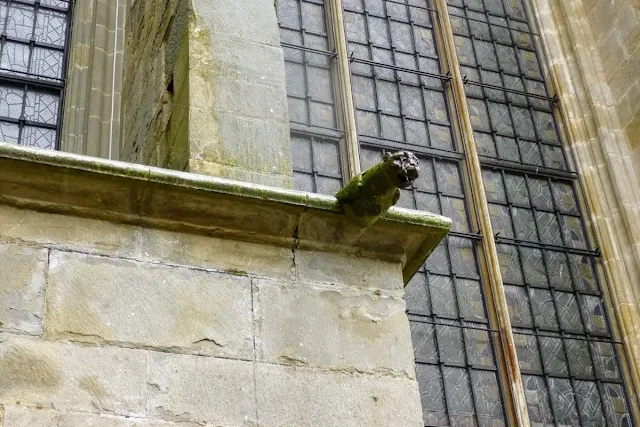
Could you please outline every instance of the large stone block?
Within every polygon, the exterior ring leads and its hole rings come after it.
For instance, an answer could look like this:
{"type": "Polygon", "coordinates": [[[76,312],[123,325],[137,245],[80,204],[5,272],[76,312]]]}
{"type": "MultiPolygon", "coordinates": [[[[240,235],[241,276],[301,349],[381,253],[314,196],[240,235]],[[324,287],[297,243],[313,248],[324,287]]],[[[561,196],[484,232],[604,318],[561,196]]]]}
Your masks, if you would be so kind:
{"type": "Polygon", "coordinates": [[[419,427],[423,427],[421,406],[417,382],[413,380],[365,375],[356,375],[264,364],[258,364],[256,368],[258,418],[260,427],[298,427],[302,426],[327,427],[419,427]]]}
{"type": "Polygon", "coordinates": [[[402,279],[402,266],[398,263],[394,263],[375,260],[338,253],[321,252],[308,250],[297,250],[295,260],[298,274],[302,279],[333,284],[337,283],[355,287],[395,291],[402,295],[404,286],[402,279]]]}
{"type": "Polygon", "coordinates": [[[142,351],[107,347],[89,347],[72,344],[66,344],[6,335],[0,335],[0,404],[22,404],[32,406],[52,407],[64,411],[76,411],[110,413],[121,415],[141,415],[145,413],[146,376],[147,372],[146,353],[142,351]]]}
{"type": "Polygon", "coordinates": [[[0,205],[0,241],[13,241],[34,243],[39,245],[86,251],[112,255],[131,256],[135,255],[135,228],[102,221],[19,209],[5,205],[0,205]]]}
{"type": "Polygon", "coordinates": [[[129,418],[107,415],[97,415],[82,413],[72,413],[49,410],[42,410],[18,406],[7,406],[5,413],[4,427],[119,427],[198,427],[198,424],[188,423],[177,423],[155,420],[133,418],[129,418]]]}
{"type": "Polygon", "coordinates": [[[217,135],[213,136],[202,133],[205,127],[199,127],[197,123],[206,119],[207,111],[194,110],[194,119],[191,124],[196,126],[195,135],[197,139],[191,141],[191,158],[216,162],[223,165],[240,167],[251,171],[292,176],[292,163],[289,139],[289,127],[288,123],[276,120],[244,116],[220,111],[215,113],[217,130],[217,135]]]}
{"type": "Polygon", "coordinates": [[[414,359],[408,320],[405,311],[405,305],[402,299],[362,293],[356,290],[340,288],[302,286],[257,279],[254,292],[257,330],[256,335],[257,360],[274,363],[317,366],[335,369],[364,371],[413,378],[415,374],[414,359]]]}
{"type": "Polygon", "coordinates": [[[249,2],[243,2],[235,0],[193,0],[193,6],[197,19],[197,24],[211,31],[223,33],[241,39],[275,46],[279,46],[280,40],[275,8],[273,0],[253,0],[249,2]]]}
{"type": "Polygon", "coordinates": [[[156,353],[151,353],[149,359],[148,386],[148,412],[150,416],[174,421],[209,423],[218,426],[251,426],[255,424],[255,395],[253,363],[249,362],[203,357],[156,353]]]}
{"type": "MultiPolygon", "coordinates": [[[[288,124],[289,118],[285,87],[268,85],[258,82],[252,82],[228,77],[224,75],[215,75],[212,82],[213,86],[212,90],[214,99],[209,100],[213,110],[236,114],[245,117],[251,117],[264,120],[273,120],[288,124]]],[[[205,103],[195,100],[197,106],[205,103]]]]}
{"type": "Polygon", "coordinates": [[[23,332],[30,334],[42,334],[42,320],[44,308],[45,272],[48,253],[46,249],[35,249],[20,245],[6,244],[0,244],[0,258],[2,265],[0,272],[0,330],[23,332]]]}
{"type": "Polygon", "coordinates": [[[212,61],[223,70],[225,75],[238,79],[280,87],[286,87],[283,52],[281,48],[236,38],[225,34],[216,34],[215,48],[211,51],[212,61]]]}
{"type": "Polygon", "coordinates": [[[140,245],[142,249],[142,259],[166,263],[227,271],[237,274],[247,274],[274,277],[292,277],[293,256],[290,248],[205,236],[166,231],[154,229],[144,229],[138,234],[140,245]]]}
{"type": "Polygon", "coordinates": [[[215,273],[79,254],[51,252],[47,309],[46,336],[50,338],[63,338],[86,342],[104,341],[170,349],[194,353],[248,359],[253,357],[252,309],[250,280],[246,277],[215,273]]]}

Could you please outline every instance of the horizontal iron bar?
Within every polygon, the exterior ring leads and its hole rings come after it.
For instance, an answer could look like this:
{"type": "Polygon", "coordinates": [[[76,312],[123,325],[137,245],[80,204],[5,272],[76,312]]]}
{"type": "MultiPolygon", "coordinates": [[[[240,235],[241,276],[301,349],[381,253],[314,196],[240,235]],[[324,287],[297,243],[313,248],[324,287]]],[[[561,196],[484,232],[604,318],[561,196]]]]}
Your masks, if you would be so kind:
{"type": "MultiPolygon", "coordinates": [[[[452,13],[449,13],[449,16],[454,17],[465,19],[472,21],[494,26],[511,30],[512,31],[516,31],[522,33],[529,34],[537,37],[540,35],[530,30],[527,31],[514,28],[507,25],[499,24],[481,20],[476,18],[472,18],[467,16],[463,16],[452,13]]],[[[495,15],[490,16],[501,19],[509,20],[509,17],[503,17],[495,15]]],[[[475,11],[472,9],[464,8],[473,12],[482,14],[483,12],[475,11]]],[[[529,27],[529,24],[522,21],[515,21],[520,23],[525,24],[529,27]]]]}
{"type": "Polygon", "coordinates": [[[337,56],[337,53],[334,51],[327,51],[310,47],[292,44],[284,42],[281,42],[281,46],[285,48],[291,48],[308,52],[332,57],[332,58],[337,56]]]}
{"type": "Polygon", "coordinates": [[[600,257],[601,255],[600,251],[585,249],[573,248],[530,241],[520,240],[520,239],[495,236],[496,243],[505,244],[515,246],[521,246],[538,249],[549,250],[560,252],[596,257],[600,257]]]}
{"type": "Polygon", "coordinates": [[[409,150],[418,155],[422,155],[437,159],[458,161],[462,160],[462,154],[457,152],[424,146],[420,146],[403,142],[389,140],[385,140],[375,137],[367,135],[359,135],[360,139],[361,145],[367,145],[375,148],[388,149],[409,150]]]}
{"type": "MultiPolygon", "coordinates": [[[[498,333],[499,331],[495,329],[492,329],[487,326],[487,328],[484,328],[476,326],[472,326],[461,324],[451,324],[439,322],[435,320],[427,319],[415,319],[412,317],[408,318],[412,322],[442,326],[453,327],[461,329],[479,330],[487,332],[498,333]]],[[[469,320],[461,319],[441,319],[447,321],[451,321],[464,322],[469,320]]],[[[406,312],[409,316],[424,316],[422,315],[417,315],[407,310],[406,312]]]]}
{"type": "Polygon", "coordinates": [[[61,79],[57,79],[33,74],[20,72],[3,68],[0,68],[0,81],[16,85],[16,83],[24,84],[57,90],[64,88],[65,81],[61,79]]]}
{"type": "Polygon", "coordinates": [[[452,77],[434,73],[426,72],[424,71],[411,69],[389,64],[384,64],[368,60],[357,58],[351,55],[349,60],[352,62],[360,63],[377,67],[391,69],[396,71],[405,72],[438,79],[445,81],[450,81],[452,77]]]}
{"type": "Polygon", "coordinates": [[[23,120],[4,116],[0,116],[0,122],[10,123],[27,126],[43,128],[55,130],[59,127],[55,124],[53,124],[28,120],[23,120]]]}
{"type": "Polygon", "coordinates": [[[517,327],[512,328],[514,334],[520,335],[533,336],[548,338],[552,338],[566,340],[571,340],[591,342],[600,342],[613,344],[617,344],[621,345],[623,342],[604,337],[595,337],[590,335],[586,336],[566,335],[566,332],[562,331],[556,334],[551,331],[543,331],[539,332],[533,331],[522,331],[517,327]]]}
{"type": "Polygon", "coordinates": [[[5,43],[3,42],[9,41],[15,43],[19,43],[25,45],[33,45],[33,47],[43,48],[56,51],[63,52],[67,49],[63,46],[53,44],[40,42],[33,39],[26,39],[17,37],[9,36],[5,34],[0,34],[0,42],[5,43]]]}
{"type": "Polygon", "coordinates": [[[499,169],[524,174],[540,176],[554,179],[576,180],[578,177],[577,173],[563,170],[533,165],[507,160],[493,158],[485,156],[479,155],[481,164],[484,167],[495,169],[499,169]]]}
{"type": "Polygon", "coordinates": [[[507,88],[499,86],[467,79],[464,75],[464,83],[475,86],[492,89],[515,94],[523,96],[535,98],[543,100],[550,102],[555,102],[555,98],[542,95],[534,94],[514,89],[507,88]]]}

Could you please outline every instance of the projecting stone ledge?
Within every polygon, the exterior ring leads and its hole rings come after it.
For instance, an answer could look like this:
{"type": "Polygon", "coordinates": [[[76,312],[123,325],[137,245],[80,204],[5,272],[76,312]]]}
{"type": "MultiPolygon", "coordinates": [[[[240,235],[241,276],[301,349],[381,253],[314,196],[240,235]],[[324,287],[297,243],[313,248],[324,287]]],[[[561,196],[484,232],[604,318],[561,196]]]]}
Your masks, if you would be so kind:
{"type": "Polygon", "coordinates": [[[355,241],[348,236],[354,234],[344,227],[345,215],[343,208],[335,197],[308,193],[138,165],[0,143],[0,203],[53,212],[85,216],[116,222],[274,244],[282,246],[344,252],[385,260],[402,261],[405,283],[412,276],[451,227],[450,219],[431,213],[391,208],[362,232],[355,241]]]}

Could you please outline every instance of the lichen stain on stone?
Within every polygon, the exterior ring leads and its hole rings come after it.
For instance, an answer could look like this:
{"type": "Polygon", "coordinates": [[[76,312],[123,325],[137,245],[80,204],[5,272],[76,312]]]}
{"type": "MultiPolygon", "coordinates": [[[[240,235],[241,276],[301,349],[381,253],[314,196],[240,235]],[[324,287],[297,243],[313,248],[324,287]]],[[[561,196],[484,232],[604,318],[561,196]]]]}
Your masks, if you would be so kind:
{"type": "Polygon", "coordinates": [[[47,390],[53,390],[59,387],[61,382],[61,375],[56,366],[51,360],[41,355],[33,353],[23,348],[13,348],[6,353],[0,356],[0,396],[3,390],[20,389],[32,389],[40,391],[47,390]]]}
{"type": "Polygon", "coordinates": [[[79,383],[80,388],[88,392],[92,396],[100,401],[105,398],[108,397],[108,393],[105,389],[100,383],[97,376],[93,375],[94,376],[86,376],[82,378],[79,383]]]}

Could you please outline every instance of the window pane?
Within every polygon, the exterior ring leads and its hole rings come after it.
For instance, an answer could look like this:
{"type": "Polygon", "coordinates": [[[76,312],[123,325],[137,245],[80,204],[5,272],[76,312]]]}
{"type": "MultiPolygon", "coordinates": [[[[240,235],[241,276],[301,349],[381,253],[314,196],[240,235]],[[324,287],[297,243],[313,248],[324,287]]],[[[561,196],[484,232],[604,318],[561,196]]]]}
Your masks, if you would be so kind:
{"type": "Polygon", "coordinates": [[[62,103],[61,95],[64,84],[64,66],[68,45],[67,33],[71,12],[68,1],[54,0],[35,2],[19,2],[3,0],[0,3],[0,141],[40,148],[53,149],[57,148],[62,103]]]}
{"type": "Polygon", "coordinates": [[[456,46],[458,59],[464,66],[466,93],[475,139],[483,170],[482,177],[497,245],[498,254],[520,367],[523,377],[530,421],[537,426],[578,426],[631,425],[627,401],[625,396],[599,280],[594,269],[599,255],[589,243],[577,195],[578,183],[567,173],[568,167],[552,110],[552,101],[547,91],[532,31],[521,0],[450,0],[456,46]],[[613,404],[608,402],[607,390],[611,392],[613,404]]]}
{"type": "Polygon", "coordinates": [[[334,94],[335,86],[332,78],[333,54],[329,42],[324,2],[320,0],[278,0],[277,5],[277,14],[279,22],[281,41],[284,53],[289,113],[293,151],[294,187],[299,190],[335,195],[343,185],[341,144],[343,133],[340,129],[334,94]]]}

